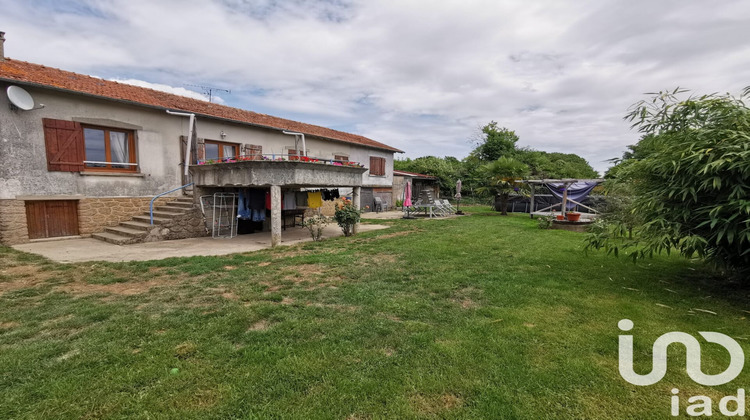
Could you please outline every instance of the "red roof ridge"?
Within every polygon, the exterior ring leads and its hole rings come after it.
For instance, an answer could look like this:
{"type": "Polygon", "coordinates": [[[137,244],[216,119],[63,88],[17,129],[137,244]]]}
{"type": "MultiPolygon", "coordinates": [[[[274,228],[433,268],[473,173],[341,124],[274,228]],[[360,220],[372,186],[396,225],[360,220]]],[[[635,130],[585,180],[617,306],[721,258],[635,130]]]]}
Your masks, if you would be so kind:
{"type": "Polygon", "coordinates": [[[0,64],[0,80],[24,83],[68,91],[72,92],[159,108],[186,111],[209,117],[274,129],[294,131],[326,139],[397,152],[403,151],[363,136],[321,126],[299,122],[239,108],[218,104],[154,89],[73,72],[30,62],[5,58],[0,64]],[[91,83],[94,79],[98,83],[91,83]]]}

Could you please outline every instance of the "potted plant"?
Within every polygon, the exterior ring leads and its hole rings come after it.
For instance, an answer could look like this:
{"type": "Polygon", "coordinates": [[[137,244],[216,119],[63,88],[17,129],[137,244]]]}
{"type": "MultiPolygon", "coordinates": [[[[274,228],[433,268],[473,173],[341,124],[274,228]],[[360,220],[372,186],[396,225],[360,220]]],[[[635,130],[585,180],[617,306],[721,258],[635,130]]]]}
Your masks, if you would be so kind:
{"type": "Polygon", "coordinates": [[[565,220],[565,216],[564,216],[561,214],[557,215],[556,216],[556,220],[561,221],[565,220]]]}
{"type": "Polygon", "coordinates": [[[581,214],[577,212],[568,212],[567,214],[566,212],[566,217],[569,222],[578,222],[580,218],[581,214]]]}

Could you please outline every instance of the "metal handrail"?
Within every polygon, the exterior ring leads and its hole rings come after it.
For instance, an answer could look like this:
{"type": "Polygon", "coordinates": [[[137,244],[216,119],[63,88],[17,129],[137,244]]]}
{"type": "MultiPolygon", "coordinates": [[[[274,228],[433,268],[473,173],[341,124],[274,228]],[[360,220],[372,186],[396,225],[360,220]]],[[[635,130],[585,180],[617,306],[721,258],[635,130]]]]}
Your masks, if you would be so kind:
{"type": "Polygon", "coordinates": [[[365,166],[361,163],[349,160],[340,160],[327,158],[323,158],[311,156],[304,156],[297,154],[262,153],[251,153],[247,154],[241,154],[231,157],[216,159],[203,159],[198,161],[198,164],[204,163],[210,160],[219,163],[226,163],[229,161],[235,161],[239,160],[244,161],[243,158],[255,158],[249,160],[268,161],[279,161],[278,158],[282,161],[291,161],[295,162],[300,161],[304,162],[304,159],[312,159],[331,164],[338,163],[344,166],[352,166],[352,164],[362,167],[365,166]]]}
{"type": "Polygon", "coordinates": [[[150,225],[153,225],[153,204],[156,199],[162,196],[185,188],[190,186],[194,184],[193,182],[171,190],[157,195],[153,198],[151,199],[150,204],[150,225]]]}

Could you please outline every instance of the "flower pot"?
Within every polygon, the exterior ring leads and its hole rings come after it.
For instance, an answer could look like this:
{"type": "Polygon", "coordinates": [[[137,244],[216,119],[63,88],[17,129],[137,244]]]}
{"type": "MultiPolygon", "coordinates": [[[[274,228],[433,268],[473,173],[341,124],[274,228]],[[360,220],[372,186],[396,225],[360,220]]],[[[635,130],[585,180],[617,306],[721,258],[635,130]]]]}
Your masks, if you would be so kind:
{"type": "Polygon", "coordinates": [[[566,216],[567,220],[571,222],[575,222],[579,221],[581,214],[579,213],[574,213],[570,212],[572,213],[567,213],[566,216]]]}
{"type": "Polygon", "coordinates": [[[556,215],[556,220],[561,221],[565,220],[565,217],[562,215],[556,215]]]}

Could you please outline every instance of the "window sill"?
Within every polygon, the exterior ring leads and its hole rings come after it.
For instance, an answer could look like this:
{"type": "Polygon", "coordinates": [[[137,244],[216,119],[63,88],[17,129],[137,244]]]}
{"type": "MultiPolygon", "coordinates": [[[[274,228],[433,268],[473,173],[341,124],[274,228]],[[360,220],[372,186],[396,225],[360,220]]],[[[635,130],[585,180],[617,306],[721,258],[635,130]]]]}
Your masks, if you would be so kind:
{"type": "Polygon", "coordinates": [[[141,173],[120,172],[112,171],[114,172],[100,171],[81,171],[80,174],[82,176],[108,176],[131,177],[138,177],[142,178],[146,176],[145,174],[141,173]]]}

